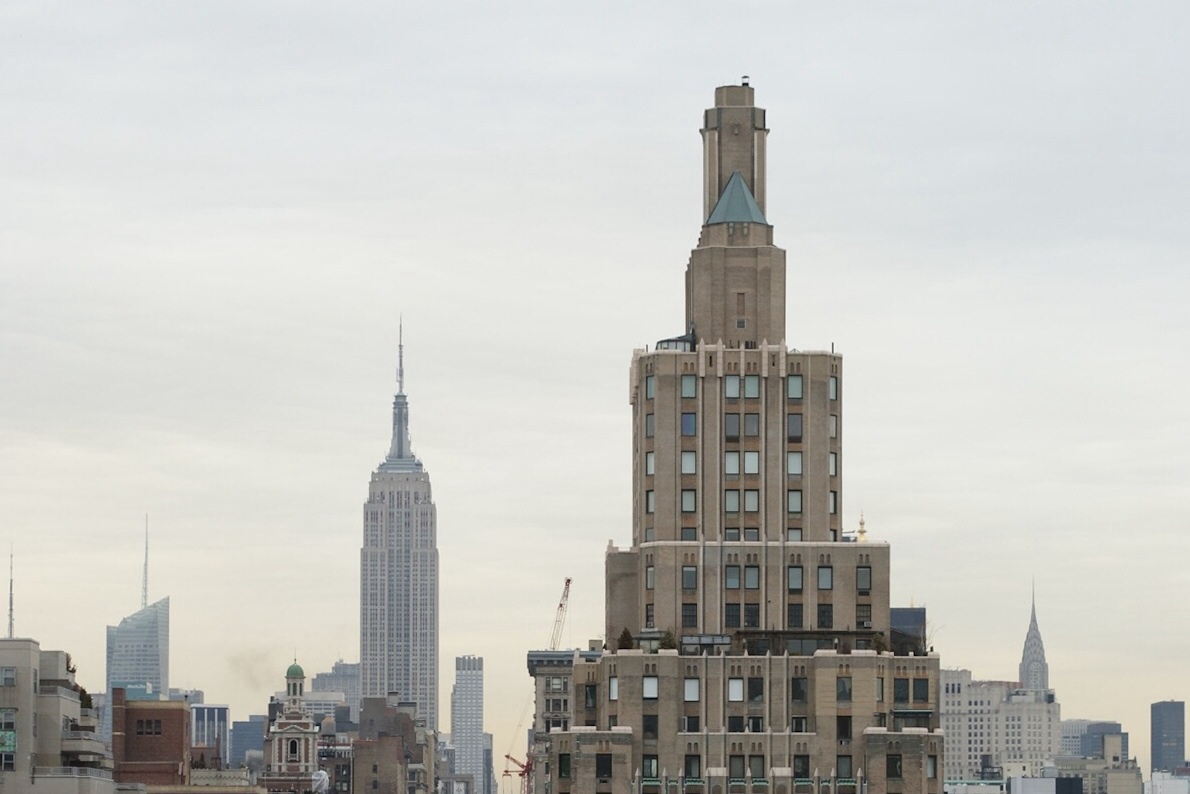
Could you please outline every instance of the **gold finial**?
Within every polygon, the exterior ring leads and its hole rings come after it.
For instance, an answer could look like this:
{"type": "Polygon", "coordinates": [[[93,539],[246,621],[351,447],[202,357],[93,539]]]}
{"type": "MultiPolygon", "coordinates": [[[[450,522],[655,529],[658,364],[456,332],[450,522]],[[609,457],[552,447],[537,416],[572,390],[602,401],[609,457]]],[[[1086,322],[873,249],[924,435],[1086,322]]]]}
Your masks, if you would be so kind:
{"type": "Polygon", "coordinates": [[[861,510],[861,515],[859,521],[859,525],[857,542],[862,543],[867,543],[867,534],[865,526],[865,520],[863,512],[861,510]]]}

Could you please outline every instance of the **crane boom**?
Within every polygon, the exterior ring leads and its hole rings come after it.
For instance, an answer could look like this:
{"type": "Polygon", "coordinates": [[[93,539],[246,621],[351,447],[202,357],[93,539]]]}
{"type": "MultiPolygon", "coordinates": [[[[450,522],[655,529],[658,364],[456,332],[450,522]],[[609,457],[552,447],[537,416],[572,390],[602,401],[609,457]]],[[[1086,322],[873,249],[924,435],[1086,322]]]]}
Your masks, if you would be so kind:
{"type": "Polygon", "coordinates": [[[552,634],[549,646],[549,650],[557,650],[565,621],[568,604],[569,591],[571,583],[571,578],[566,576],[561,597],[558,605],[552,634]]]}

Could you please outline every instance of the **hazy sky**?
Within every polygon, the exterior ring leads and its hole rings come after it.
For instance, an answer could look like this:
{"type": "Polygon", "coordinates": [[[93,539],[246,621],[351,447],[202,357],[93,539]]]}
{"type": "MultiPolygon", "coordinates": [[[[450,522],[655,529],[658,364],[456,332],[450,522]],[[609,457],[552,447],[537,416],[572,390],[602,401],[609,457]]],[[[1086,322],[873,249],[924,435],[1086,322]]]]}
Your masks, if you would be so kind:
{"type": "Polygon", "coordinates": [[[104,627],[139,607],[143,513],[152,521],[151,597],[172,596],[172,685],[205,689],[209,702],[230,702],[237,720],[262,711],[294,653],[310,673],[358,656],[358,558],[368,477],[388,448],[399,314],[403,313],[414,447],[433,476],[441,555],[443,728],[456,654],[482,654],[487,668],[487,721],[498,751],[523,753],[526,649],[547,644],[564,575],[574,576],[566,644],[581,645],[602,631],[604,548],[630,542],[630,350],[682,331],[684,265],[701,225],[700,121],[716,86],[750,75],[771,127],[768,216],[788,253],[789,345],[844,353],[846,409],[844,519],[893,544],[893,603],[926,605],[942,662],[986,678],[1015,679],[1036,577],[1038,615],[1063,716],[1121,720],[1147,769],[1149,702],[1190,696],[1186,558],[1190,552],[1190,269],[1190,7],[1183,3],[564,3],[334,4],[309,2],[57,3],[38,1],[0,4],[0,534],[16,547],[17,633],[72,652],[88,689],[103,689],[104,627]]]}

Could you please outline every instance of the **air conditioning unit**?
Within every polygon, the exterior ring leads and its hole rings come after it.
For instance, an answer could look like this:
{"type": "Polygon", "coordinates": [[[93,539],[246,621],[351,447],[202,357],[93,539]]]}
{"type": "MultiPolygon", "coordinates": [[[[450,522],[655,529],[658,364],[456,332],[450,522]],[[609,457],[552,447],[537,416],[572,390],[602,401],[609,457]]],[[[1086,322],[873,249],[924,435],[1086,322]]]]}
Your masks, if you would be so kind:
{"type": "Polygon", "coordinates": [[[861,625],[862,625],[862,628],[869,629],[873,628],[872,627],[872,622],[870,621],[863,621],[861,625]]]}

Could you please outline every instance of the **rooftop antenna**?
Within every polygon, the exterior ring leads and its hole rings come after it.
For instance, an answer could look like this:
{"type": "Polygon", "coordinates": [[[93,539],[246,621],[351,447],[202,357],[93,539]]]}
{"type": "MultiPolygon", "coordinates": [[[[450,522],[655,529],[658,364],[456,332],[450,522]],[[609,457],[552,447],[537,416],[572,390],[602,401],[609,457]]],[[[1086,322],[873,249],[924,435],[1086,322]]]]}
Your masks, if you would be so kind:
{"type": "Polygon", "coordinates": [[[750,79],[748,75],[743,75],[742,78],[742,85],[746,87],[747,86],[749,86],[749,79],[750,79]]]}
{"type": "Polygon", "coordinates": [[[149,572],[148,555],[149,550],[148,539],[148,515],[146,512],[145,517],[145,548],[142,587],[141,608],[144,609],[148,606],[148,576],[149,572]]]}
{"type": "Polygon", "coordinates": [[[403,314],[399,320],[399,350],[398,371],[397,373],[399,394],[404,394],[404,379],[403,356],[403,314]]]}
{"type": "Polygon", "coordinates": [[[8,625],[8,639],[14,638],[14,592],[13,557],[14,557],[12,544],[10,541],[10,575],[8,625]]]}

